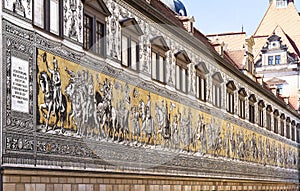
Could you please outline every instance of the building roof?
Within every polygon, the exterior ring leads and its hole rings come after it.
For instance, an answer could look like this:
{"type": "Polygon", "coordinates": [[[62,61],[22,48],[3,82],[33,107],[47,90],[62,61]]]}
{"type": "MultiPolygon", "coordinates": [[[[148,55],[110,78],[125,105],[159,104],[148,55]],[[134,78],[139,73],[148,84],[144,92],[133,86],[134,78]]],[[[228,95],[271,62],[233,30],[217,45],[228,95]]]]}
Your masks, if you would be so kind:
{"type": "Polygon", "coordinates": [[[300,37],[299,33],[300,29],[300,17],[298,12],[293,2],[291,1],[289,2],[287,7],[283,8],[276,8],[276,1],[273,1],[270,5],[254,34],[255,45],[253,51],[255,59],[259,59],[259,55],[262,48],[267,41],[268,37],[272,35],[274,31],[277,35],[282,37],[283,43],[287,45],[291,53],[295,53],[299,56],[299,50],[295,47],[300,47],[300,37]]]}

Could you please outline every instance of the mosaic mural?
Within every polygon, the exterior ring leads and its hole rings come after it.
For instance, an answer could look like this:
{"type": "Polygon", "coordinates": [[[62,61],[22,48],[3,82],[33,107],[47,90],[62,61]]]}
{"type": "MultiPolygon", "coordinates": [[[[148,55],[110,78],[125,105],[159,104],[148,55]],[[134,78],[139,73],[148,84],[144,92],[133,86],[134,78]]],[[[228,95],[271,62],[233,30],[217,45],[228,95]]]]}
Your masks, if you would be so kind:
{"type": "Polygon", "coordinates": [[[207,113],[201,112],[183,104],[145,90],[141,88],[77,64],[42,50],[38,50],[37,61],[37,80],[38,94],[37,103],[38,123],[37,132],[44,134],[83,138],[120,144],[130,147],[147,147],[157,149],[161,148],[176,152],[192,153],[201,156],[222,157],[234,160],[245,161],[280,167],[297,169],[297,150],[293,147],[266,137],[207,113]]]}

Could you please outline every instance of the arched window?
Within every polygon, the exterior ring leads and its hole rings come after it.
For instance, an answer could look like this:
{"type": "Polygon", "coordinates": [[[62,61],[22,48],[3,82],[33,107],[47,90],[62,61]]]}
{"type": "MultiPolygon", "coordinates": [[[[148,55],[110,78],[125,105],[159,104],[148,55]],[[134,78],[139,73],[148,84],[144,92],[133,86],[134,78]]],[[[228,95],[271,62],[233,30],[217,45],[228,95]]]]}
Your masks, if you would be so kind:
{"type": "Polygon", "coordinates": [[[170,50],[166,42],[162,36],[158,36],[150,40],[152,49],[151,58],[151,75],[152,79],[156,80],[160,82],[165,83],[165,78],[166,68],[165,64],[166,58],[166,52],[170,50]]]}
{"type": "Polygon", "coordinates": [[[273,117],[274,121],[273,119],[274,123],[274,133],[278,134],[278,121],[279,113],[277,109],[276,109],[273,114],[273,117]]]}
{"type": "Polygon", "coordinates": [[[291,137],[292,141],[295,141],[296,139],[295,140],[296,136],[296,124],[294,120],[291,122],[291,137]]]}
{"type": "Polygon", "coordinates": [[[286,122],[286,138],[290,139],[291,137],[291,121],[289,117],[287,117],[286,122]]]}
{"type": "Polygon", "coordinates": [[[218,72],[216,73],[212,76],[212,96],[213,100],[212,101],[214,106],[219,107],[217,108],[221,108],[222,102],[221,100],[222,96],[222,87],[223,79],[220,73],[218,72]]]}
{"type": "Polygon", "coordinates": [[[247,93],[244,88],[241,88],[238,93],[239,93],[239,116],[240,118],[245,119],[245,104],[246,100],[245,102],[247,95],[247,93]]]}
{"type": "Polygon", "coordinates": [[[297,143],[300,143],[300,123],[298,123],[296,127],[296,139],[297,143]]]}
{"type": "Polygon", "coordinates": [[[271,125],[272,127],[271,118],[272,111],[273,111],[271,106],[269,104],[266,109],[266,129],[270,131],[271,131],[271,125]]]}
{"type": "Polygon", "coordinates": [[[260,127],[264,127],[264,111],[265,105],[263,100],[260,100],[258,103],[258,124],[260,127]]]}
{"type": "Polygon", "coordinates": [[[207,89],[207,81],[206,76],[209,72],[204,62],[201,62],[195,66],[196,72],[196,97],[202,101],[206,101],[207,89]]]}
{"type": "Polygon", "coordinates": [[[280,134],[281,136],[285,136],[285,127],[284,129],[285,125],[285,115],[283,114],[281,114],[280,119],[280,134]]]}
{"type": "Polygon", "coordinates": [[[236,87],[233,81],[229,81],[226,85],[226,108],[227,112],[231,113],[232,115],[234,112],[234,93],[236,89],[236,87]]]}
{"type": "Polygon", "coordinates": [[[255,104],[257,101],[257,100],[254,94],[251,94],[249,98],[249,122],[254,123],[255,123],[255,104]]]}

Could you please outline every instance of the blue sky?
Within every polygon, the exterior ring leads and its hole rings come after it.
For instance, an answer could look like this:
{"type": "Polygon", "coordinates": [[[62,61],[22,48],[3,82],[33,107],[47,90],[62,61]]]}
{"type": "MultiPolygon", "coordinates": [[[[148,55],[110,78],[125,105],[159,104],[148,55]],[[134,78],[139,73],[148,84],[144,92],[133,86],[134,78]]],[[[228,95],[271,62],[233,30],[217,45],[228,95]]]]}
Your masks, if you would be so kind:
{"type": "MultiPolygon", "coordinates": [[[[242,32],[242,26],[244,27],[244,31],[249,35],[253,34],[258,26],[266,11],[269,5],[269,0],[208,0],[180,0],[185,4],[188,14],[194,16],[196,21],[195,25],[202,33],[207,34],[211,34],[229,32],[242,32]]],[[[295,4],[298,11],[300,10],[300,0],[295,0],[295,4]]]]}

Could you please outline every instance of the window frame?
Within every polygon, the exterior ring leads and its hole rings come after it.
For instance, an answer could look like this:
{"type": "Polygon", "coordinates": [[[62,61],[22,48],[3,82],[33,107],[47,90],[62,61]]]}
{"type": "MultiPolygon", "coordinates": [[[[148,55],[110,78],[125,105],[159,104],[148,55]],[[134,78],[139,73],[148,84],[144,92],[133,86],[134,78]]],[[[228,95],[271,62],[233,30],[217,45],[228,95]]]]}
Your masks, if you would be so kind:
{"type": "Polygon", "coordinates": [[[207,92],[207,80],[205,75],[203,74],[196,73],[196,97],[200,100],[204,102],[206,102],[207,92]]]}
{"type": "Polygon", "coordinates": [[[296,124],[294,120],[291,122],[291,139],[292,141],[296,141],[295,137],[296,135],[296,124]]]}
{"type": "Polygon", "coordinates": [[[259,101],[258,106],[258,124],[260,127],[264,127],[264,111],[265,105],[263,101],[261,101],[263,100],[259,101]]]}
{"type": "Polygon", "coordinates": [[[255,103],[257,102],[256,98],[254,94],[251,94],[249,98],[249,122],[255,124],[255,103]]]}
{"type": "Polygon", "coordinates": [[[150,40],[151,46],[151,79],[161,83],[164,84],[166,84],[166,57],[167,53],[170,49],[162,36],[159,36],[155,37],[150,40]],[[159,62],[159,58],[163,58],[163,62],[161,63],[159,62]],[[164,66],[160,68],[159,66],[161,66],[158,64],[162,64],[164,66]],[[155,56],[155,63],[153,60],[154,54],[155,56]],[[162,69],[162,71],[158,70],[161,69],[162,69]],[[163,74],[162,78],[161,75],[161,74],[163,74]]]}
{"type": "Polygon", "coordinates": [[[32,5],[33,10],[32,19],[32,23],[34,26],[44,30],[48,33],[54,35],[61,37],[65,36],[64,35],[63,28],[63,17],[64,19],[63,12],[63,1],[61,0],[57,0],[58,2],[58,10],[57,14],[58,22],[56,19],[55,22],[57,21],[58,29],[57,33],[53,31],[51,31],[51,21],[52,19],[51,14],[54,12],[50,10],[51,4],[51,0],[35,0],[33,2],[33,7],[32,5]],[[35,11],[36,7],[35,6],[37,1],[40,3],[43,10],[41,11],[42,10],[35,11]],[[36,17],[37,13],[39,13],[41,17],[40,21],[43,23],[38,24],[36,21],[36,17]]]}
{"type": "Polygon", "coordinates": [[[281,60],[281,55],[275,55],[275,65],[279,65],[281,60]],[[279,60],[278,58],[279,56],[279,60]]]}
{"type": "Polygon", "coordinates": [[[221,72],[216,72],[212,77],[212,103],[215,107],[220,108],[222,107],[222,86],[223,82],[224,82],[222,77],[220,73],[221,72]]]}
{"type": "Polygon", "coordinates": [[[268,65],[273,65],[274,61],[274,56],[268,56],[268,65]]]}
{"type": "Polygon", "coordinates": [[[137,22],[134,18],[127,18],[125,19],[120,21],[121,29],[121,62],[122,66],[127,67],[135,71],[139,71],[139,61],[140,49],[139,51],[140,36],[144,34],[143,33],[137,22]],[[124,38],[128,39],[126,43],[127,47],[124,47],[124,43],[123,38],[124,38]],[[124,58],[127,58],[126,62],[125,63],[124,58]],[[124,56],[125,54],[123,53],[126,53],[126,57],[124,56]],[[135,46],[132,45],[135,44],[135,46]]]}
{"type": "Polygon", "coordinates": [[[233,81],[229,81],[226,85],[226,109],[228,113],[234,114],[235,104],[235,93],[236,87],[233,81]]]}
{"type": "Polygon", "coordinates": [[[241,119],[245,119],[246,117],[246,100],[247,94],[244,88],[241,88],[238,93],[239,93],[238,100],[239,98],[239,116],[241,119]]]}
{"type": "Polygon", "coordinates": [[[176,90],[180,91],[186,94],[187,94],[188,90],[188,81],[189,79],[188,66],[191,62],[187,54],[184,50],[181,50],[174,55],[176,59],[175,72],[175,86],[176,90]]]}
{"type": "Polygon", "coordinates": [[[286,126],[285,124],[286,130],[286,135],[285,135],[287,139],[291,139],[291,121],[289,117],[286,119],[286,126]]]}
{"type": "Polygon", "coordinates": [[[280,134],[281,136],[285,136],[285,115],[283,114],[281,114],[280,119],[280,134]]]}
{"type": "Polygon", "coordinates": [[[85,35],[84,22],[83,25],[83,40],[82,47],[85,51],[89,51],[91,53],[104,58],[107,56],[106,47],[106,18],[111,15],[111,14],[105,5],[102,0],[97,0],[94,4],[89,4],[93,2],[88,2],[88,1],[83,4],[83,22],[86,15],[87,16],[91,18],[92,18],[92,30],[91,34],[92,36],[91,38],[92,40],[88,46],[86,46],[85,35]],[[101,33],[98,30],[98,24],[100,24],[103,26],[101,27],[103,36],[100,42],[97,41],[98,37],[97,35],[101,33]],[[100,50],[99,47],[103,47],[100,50]]]}
{"type": "Polygon", "coordinates": [[[266,109],[266,129],[270,131],[272,130],[272,113],[273,111],[271,106],[269,104],[266,109]]]}
{"type": "Polygon", "coordinates": [[[278,134],[279,132],[279,119],[278,121],[279,117],[279,113],[277,109],[273,112],[273,119],[274,129],[274,133],[278,134]]]}

